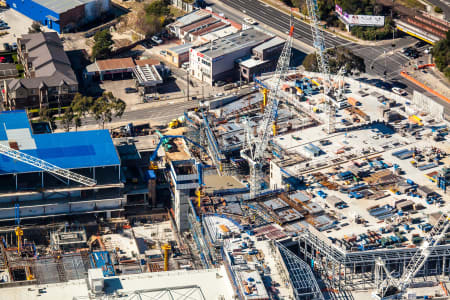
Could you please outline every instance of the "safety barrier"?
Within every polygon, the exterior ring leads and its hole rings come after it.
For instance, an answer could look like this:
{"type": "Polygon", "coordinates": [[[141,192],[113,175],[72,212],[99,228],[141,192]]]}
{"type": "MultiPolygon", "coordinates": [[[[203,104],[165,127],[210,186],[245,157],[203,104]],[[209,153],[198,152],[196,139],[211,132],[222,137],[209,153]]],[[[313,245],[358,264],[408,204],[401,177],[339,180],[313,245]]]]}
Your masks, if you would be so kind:
{"type": "Polygon", "coordinates": [[[399,74],[403,77],[407,79],[413,83],[419,86],[432,94],[449,103],[450,103],[450,99],[449,99],[432,89],[415,79],[402,70],[399,74]]]}

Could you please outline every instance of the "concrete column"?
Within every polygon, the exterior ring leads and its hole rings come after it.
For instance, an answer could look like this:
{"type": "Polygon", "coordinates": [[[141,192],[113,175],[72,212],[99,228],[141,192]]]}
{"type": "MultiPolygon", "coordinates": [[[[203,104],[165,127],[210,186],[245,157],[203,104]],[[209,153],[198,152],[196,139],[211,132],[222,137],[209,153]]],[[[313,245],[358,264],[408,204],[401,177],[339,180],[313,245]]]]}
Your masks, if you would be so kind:
{"type": "Polygon", "coordinates": [[[107,219],[111,219],[111,211],[107,211],[106,213],[106,217],[107,219]]]}
{"type": "Polygon", "coordinates": [[[41,172],[41,187],[44,188],[44,172],[41,172]]]}
{"type": "Polygon", "coordinates": [[[18,174],[14,174],[15,178],[16,192],[18,189],[18,174]]]}

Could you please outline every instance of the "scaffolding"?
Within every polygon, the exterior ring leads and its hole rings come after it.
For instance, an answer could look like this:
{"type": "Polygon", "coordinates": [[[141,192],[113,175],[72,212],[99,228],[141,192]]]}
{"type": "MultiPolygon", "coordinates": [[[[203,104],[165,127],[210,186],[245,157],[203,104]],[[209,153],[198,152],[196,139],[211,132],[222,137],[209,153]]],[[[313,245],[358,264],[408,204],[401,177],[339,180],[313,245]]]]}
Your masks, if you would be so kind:
{"type": "Polygon", "coordinates": [[[285,272],[284,276],[286,281],[288,281],[293,290],[294,297],[298,300],[306,299],[317,300],[323,300],[324,298],[312,271],[308,265],[291,251],[278,242],[272,241],[271,249],[276,249],[279,264],[283,265],[285,272]]]}
{"type": "MultiPolygon", "coordinates": [[[[308,226],[298,238],[299,256],[312,266],[314,270],[320,274],[323,278],[329,281],[331,286],[337,290],[363,290],[372,288],[376,288],[375,283],[376,279],[377,261],[381,258],[385,263],[387,270],[392,273],[402,274],[410,261],[414,256],[418,248],[408,248],[382,249],[350,252],[343,249],[334,244],[324,235],[311,226],[308,226]]],[[[450,245],[439,245],[433,249],[428,259],[416,276],[417,277],[434,276],[445,276],[450,274],[450,245]]]]}

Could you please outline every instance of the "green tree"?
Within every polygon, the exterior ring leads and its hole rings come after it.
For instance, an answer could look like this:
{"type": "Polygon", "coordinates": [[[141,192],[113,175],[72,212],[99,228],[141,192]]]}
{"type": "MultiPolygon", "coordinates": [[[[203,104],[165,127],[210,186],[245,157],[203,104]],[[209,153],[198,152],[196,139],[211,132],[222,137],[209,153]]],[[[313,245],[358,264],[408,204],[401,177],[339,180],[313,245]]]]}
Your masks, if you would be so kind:
{"type": "Polygon", "coordinates": [[[76,93],[71,103],[71,107],[73,111],[76,115],[80,117],[85,118],[86,116],[90,111],[93,101],[92,97],[88,97],[84,96],[79,93],[76,93]]]}
{"type": "Polygon", "coordinates": [[[80,116],[76,115],[73,120],[74,121],[75,131],[77,131],[77,130],[81,125],[82,127],[82,121],[80,116]]]}
{"type": "Polygon", "coordinates": [[[69,108],[66,108],[61,120],[61,122],[64,128],[67,132],[70,130],[70,126],[71,126],[74,119],[74,115],[73,111],[71,107],[67,107],[69,108]]]}
{"type": "Polygon", "coordinates": [[[437,68],[449,79],[450,79],[450,30],[448,30],[446,34],[446,38],[439,41],[433,46],[432,52],[433,58],[437,68]]]}
{"type": "Polygon", "coordinates": [[[438,13],[443,13],[442,7],[441,9],[439,6],[435,6],[434,9],[435,12],[438,13]]]}
{"type": "Polygon", "coordinates": [[[168,5],[171,3],[168,1],[161,0],[157,0],[145,6],[145,10],[147,14],[157,16],[166,16],[170,14],[170,9],[168,5]]]}
{"type": "Polygon", "coordinates": [[[28,33],[37,33],[42,32],[41,23],[37,22],[38,21],[33,21],[31,25],[28,30],[28,33]]]}
{"type": "Polygon", "coordinates": [[[121,118],[126,108],[126,104],[124,101],[113,96],[112,92],[104,92],[103,95],[96,99],[91,107],[91,112],[96,120],[97,122],[101,123],[103,130],[106,122],[111,122],[113,117],[121,118]]]}
{"type": "MultiPolygon", "coordinates": [[[[365,72],[365,66],[364,59],[356,55],[348,49],[343,47],[338,47],[336,48],[328,49],[326,53],[328,57],[328,61],[331,74],[336,74],[344,66],[346,70],[348,72],[354,71],[365,72]]],[[[303,65],[307,71],[315,72],[319,71],[317,62],[317,58],[315,53],[311,54],[308,54],[303,61],[303,65]]]]}
{"type": "Polygon", "coordinates": [[[51,130],[55,130],[57,127],[55,120],[54,115],[51,110],[45,107],[43,107],[39,112],[39,121],[46,122],[48,122],[50,126],[51,130]]]}
{"type": "Polygon", "coordinates": [[[102,59],[106,58],[110,56],[112,51],[112,45],[115,43],[112,41],[112,37],[108,29],[104,29],[106,30],[98,31],[94,36],[94,44],[92,48],[92,57],[95,59],[102,59]]]}

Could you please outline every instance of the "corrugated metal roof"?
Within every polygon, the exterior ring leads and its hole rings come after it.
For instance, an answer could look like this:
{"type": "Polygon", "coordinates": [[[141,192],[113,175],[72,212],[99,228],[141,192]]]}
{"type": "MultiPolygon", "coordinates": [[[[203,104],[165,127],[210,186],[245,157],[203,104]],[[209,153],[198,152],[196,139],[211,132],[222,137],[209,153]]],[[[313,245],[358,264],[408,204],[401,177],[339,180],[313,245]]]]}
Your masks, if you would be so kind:
{"type": "MultiPolygon", "coordinates": [[[[41,134],[35,135],[31,133],[31,127],[27,115],[25,111],[0,112],[0,143],[8,145],[10,136],[9,132],[20,130],[23,136],[22,140],[28,144],[23,147],[19,144],[19,150],[25,153],[44,160],[57,166],[66,169],[71,169],[104,166],[120,165],[120,161],[108,131],[102,130],[41,134]]],[[[30,165],[17,161],[5,156],[0,155],[0,174],[6,174],[36,172],[41,170],[30,165]]]]}
{"type": "Polygon", "coordinates": [[[59,14],[63,13],[69,10],[87,3],[93,2],[96,0],[32,0],[35,2],[59,14]]]}
{"type": "Polygon", "coordinates": [[[178,19],[173,23],[170,25],[175,27],[177,26],[182,27],[197,21],[203,18],[210,16],[211,14],[210,12],[203,10],[196,10],[192,12],[183,16],[178,19]]]}
{"type": "Polygon", "coordinates": [[[265,49],[271,48],[285,43],[285,40],[277,36],[268,41],[259,45],[253,49],[254,51],[261,52],[265,49]]]}
{"type": "Polygon", "coordinates": [[[188,43],[184,44],[178,45],[168,49],[168,51],[178,54],[181,54],[189,51],[189,50],[193,45],[191,43],[188,43]]]}
{"type": "Polygon", "coordinates": [[[269,35],[257,30],[252,28],[247,30],[232,34],[216,40],[204,46],[197,49],[200,52],[209,57],[214,58],[248,47],[255,46],[261,43],[270,38],[269,35]]]}

